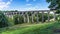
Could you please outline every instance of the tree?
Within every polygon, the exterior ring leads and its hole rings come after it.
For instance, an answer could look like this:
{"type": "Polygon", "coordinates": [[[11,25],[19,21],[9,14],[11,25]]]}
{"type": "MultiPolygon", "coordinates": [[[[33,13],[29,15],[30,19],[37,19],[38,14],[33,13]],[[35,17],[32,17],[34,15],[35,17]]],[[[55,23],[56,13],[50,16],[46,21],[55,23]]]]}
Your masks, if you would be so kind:
{"type": "Polygon", "coordinates": [[[7,27],[8,25],[8,21],[3,13],[0,11],[0,28],[7,27]]]}
{"type": "Polygon", "coordinates": [[[60,10],[57,10],[56,13],[59,14],[60,14],[60,10]]]}
{"type": "Polygon", "coordinates": [[[52,11],[54,8],[56,10],[60,10],[60,0],[45,0],[49,3],[50,3],[49,7],[52,11]]]}
{"type": "Polygon", "coordinates": [[[14,18],[14,22],[15,26],[16,24],[20,24],[24,23],[23,16],[19,15],[15,15],[14,18]]]}

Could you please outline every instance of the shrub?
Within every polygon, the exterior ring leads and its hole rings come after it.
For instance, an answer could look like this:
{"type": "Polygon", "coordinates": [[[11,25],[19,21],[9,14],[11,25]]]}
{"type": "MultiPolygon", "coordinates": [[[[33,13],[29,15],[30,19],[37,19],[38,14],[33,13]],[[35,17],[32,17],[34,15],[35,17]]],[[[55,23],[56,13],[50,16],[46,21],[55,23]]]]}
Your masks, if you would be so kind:
{"type": "Polygon", "coordinates": [[[10,26],[14,25],[14,20],[11,18],[7,17],[8,19],[8,23],[9,21],[10,26]]]}
{"type": "Polygon", "coordinates": [[[20,24],[24,23],[23,18],[23,16],[19,15],[15,15],[14,18],[14,24],[20,24]]]}
{"type": "Polygon", "coordinates": [[[59,21],[60,21],[60,15],[57,15],[56,20],[59,21]]]}

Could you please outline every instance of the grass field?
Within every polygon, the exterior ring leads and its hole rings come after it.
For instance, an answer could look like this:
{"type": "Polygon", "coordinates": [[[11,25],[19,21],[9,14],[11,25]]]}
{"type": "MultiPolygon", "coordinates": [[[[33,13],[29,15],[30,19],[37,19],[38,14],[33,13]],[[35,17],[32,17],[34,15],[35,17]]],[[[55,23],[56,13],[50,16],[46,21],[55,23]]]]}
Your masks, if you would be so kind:
{"type": "MultiPolygon", "coordinates": [[[[54,22],[55,23],[52,22],[48,22],[50,23],[45,23],[33,24],[25,24],[19,25],[21,24],[13,26],[6,29],[6,31],[2,31],[1,34],[56,34],[54,31],[54,30],[59,29],[60,29],[60,23],[54,22]]],[[[58,33],[57,32],[57,34],[58,34],[58,33]]]]}

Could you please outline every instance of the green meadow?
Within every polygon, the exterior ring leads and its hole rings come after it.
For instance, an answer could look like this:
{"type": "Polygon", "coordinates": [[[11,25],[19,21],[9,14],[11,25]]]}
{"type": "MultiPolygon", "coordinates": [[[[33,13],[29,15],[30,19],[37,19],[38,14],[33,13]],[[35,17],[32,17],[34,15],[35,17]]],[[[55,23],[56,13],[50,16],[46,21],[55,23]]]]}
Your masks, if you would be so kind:
{"type": "MultiPolygon", "coordinates": [[[[20,25],[16,25],[12,27],[7,28],[6,30],[1,32],[1,34],[54,34],[55,33],[56,34],[55,30],[60,28],[60,23],[56,22],[48,22],[50,23],[45,23],[33,24],[28,24],[30,25],[26,24],[20,24],[22,25],[18,24],[20,25]]],[[[58,34],[60,32],[56,33],[58,34]]]]}

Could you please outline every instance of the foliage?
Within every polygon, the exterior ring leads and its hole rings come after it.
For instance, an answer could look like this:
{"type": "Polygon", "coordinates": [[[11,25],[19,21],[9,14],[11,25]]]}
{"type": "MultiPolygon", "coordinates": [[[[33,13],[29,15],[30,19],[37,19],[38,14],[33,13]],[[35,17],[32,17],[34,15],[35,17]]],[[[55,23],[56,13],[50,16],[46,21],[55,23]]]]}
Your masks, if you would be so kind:
{"type": "Polygon", "coordinates": [[[40,24],[42,23],[38,24],[35,24],[31,25],[28,27],[24,25],[25,27],[14,29],[16,30],[13,30],[2,32],[2,34],[52,34],[54,33],[54,28],[60,28],[60,24],[58,23],[54,23],[50,22],[52,23],[48,23],[40,24]],[[7,32],[8,32],[9,33],[7,33],[7,32]]]}
{"type": "Polygon", "coordinates": [[[46,0],[49,4],[50,2],[49,8],[52,9],[60,10],[60,0],[46,0]]]}
{"type": "Polygon", "coordinates": [[[56,19],[59,23],[60,21],[60,15],[57,15],[56,19]]]}
{"type": "Polygon", "coordinates": [[[59,14],[60,12],[60,10],[57,10],[56,13],[59,14]]]}
{"type": "Polygon", "coordinates": [[[14,19],[7,17],[8,21],[10,24],[10,26],[14,25],[14,19]]]}
{"type": "Polygon", "coordinates": [[[0,11],[0,28],[7,27],[9,25],[8,22],[8,21],[4,14],[0,11]]]}
{"type": "MultiPolygon", "coordinates": [[[[44,23],[47,19],[48,21],[48,14],[46,12],[44,15],[44,23]]],[[[42,14],[40,14],[42,13],[38,14],[39,18],[39,21],[42,21],[42,14]]],[[[54,16],[50,14],[49,16],[51,20],[53,17],[54,16]]]]}
{"type": "Polygon", "coordinates": [[[23,16],[19,15],[14,15],[14,24],[20,24],[24,23],[23,18],[23,16]]]}

